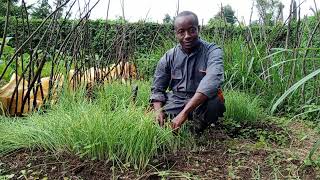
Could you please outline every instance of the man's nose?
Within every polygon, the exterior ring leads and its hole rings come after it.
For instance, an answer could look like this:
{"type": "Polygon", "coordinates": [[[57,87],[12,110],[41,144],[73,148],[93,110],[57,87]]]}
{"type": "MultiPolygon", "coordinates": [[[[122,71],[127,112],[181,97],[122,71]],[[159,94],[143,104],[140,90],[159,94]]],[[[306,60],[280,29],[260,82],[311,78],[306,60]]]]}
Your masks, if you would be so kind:
{"type": "Polygon", "coordinates": [[[185,37],[184,38],[186,39],[191,37],[191,35],[187,30],[185,33],[185,37]]]}

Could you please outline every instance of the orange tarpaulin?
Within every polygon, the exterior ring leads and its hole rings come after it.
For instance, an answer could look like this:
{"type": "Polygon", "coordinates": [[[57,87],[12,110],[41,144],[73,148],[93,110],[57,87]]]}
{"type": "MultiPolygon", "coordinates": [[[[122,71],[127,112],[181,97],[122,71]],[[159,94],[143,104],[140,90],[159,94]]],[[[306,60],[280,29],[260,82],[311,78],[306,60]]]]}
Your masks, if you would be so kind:
{"type": "MultiPolygon", "coordinates": [[[[28,81],[20,77],[15,74],[13,74],[8,84],[0,89],[0,107],[1,109],[0,114],[19,115],[26,113],[31,111],[33,107],[33,104],[36,104],[36,109],[42,105],[45,98],[48,97],[49,91],[49,77],[41,78],[40,82],[37,82],[30,92],[30,98],[26,102],[22,109],[23,100],[26,96],[28,89],[28,81]]],[[[55,93],[58,87],[62,87],[63,79],[59,79],[62,81],[56,81],[56,83],[53,87],[55,93]]]]}

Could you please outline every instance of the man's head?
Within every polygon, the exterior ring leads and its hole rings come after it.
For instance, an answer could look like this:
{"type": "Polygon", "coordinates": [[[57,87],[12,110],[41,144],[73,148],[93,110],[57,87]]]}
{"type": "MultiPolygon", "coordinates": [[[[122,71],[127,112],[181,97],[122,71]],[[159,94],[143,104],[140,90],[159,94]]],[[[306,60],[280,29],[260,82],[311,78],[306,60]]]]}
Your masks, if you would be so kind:
{"type": "Polygon", "coordinates": [[[174,22],[175,32],[177,38],[181,45],[184,50],[188,53],[192,52],[193,48],[197,45],[199,38],[199,31],[200,29],[197,15],[194,13],[190,11],[183,11],[177,15],[174,22]]]}

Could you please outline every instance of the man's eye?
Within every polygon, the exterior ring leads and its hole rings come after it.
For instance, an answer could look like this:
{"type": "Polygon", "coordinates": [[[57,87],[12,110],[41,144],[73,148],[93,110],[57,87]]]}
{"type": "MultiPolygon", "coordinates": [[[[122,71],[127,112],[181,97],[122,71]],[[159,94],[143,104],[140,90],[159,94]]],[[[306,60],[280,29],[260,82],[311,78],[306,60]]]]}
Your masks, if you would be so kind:
{"type": "Polygon", "coordinates": [[[195,33],[196,32],[196,28],[190,28],[189,31],[191,33],[195,33]]]}

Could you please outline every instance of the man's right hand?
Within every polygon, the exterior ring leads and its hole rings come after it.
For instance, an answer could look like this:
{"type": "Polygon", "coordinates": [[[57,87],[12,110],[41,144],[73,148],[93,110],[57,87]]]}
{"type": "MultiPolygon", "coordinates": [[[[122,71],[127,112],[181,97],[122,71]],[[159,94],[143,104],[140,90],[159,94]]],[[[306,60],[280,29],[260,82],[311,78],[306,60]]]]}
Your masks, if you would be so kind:
{"type": "Polygon", "coordinates": [[[156,113],[156,120],[162,128],[163,124],[164,126],[165,118],[165,114],[162,109],[163,103],[161,102],[156,102],[158,101],[154,102],[153,103],[153,107],[156,113]]]}
{"type": "Polygon", "coordinates": [[[157,111],[156,120],[159,124],[162,128],[163,127],[165,122],[165,113],[162,111],[158,112],[157,111]]]}

